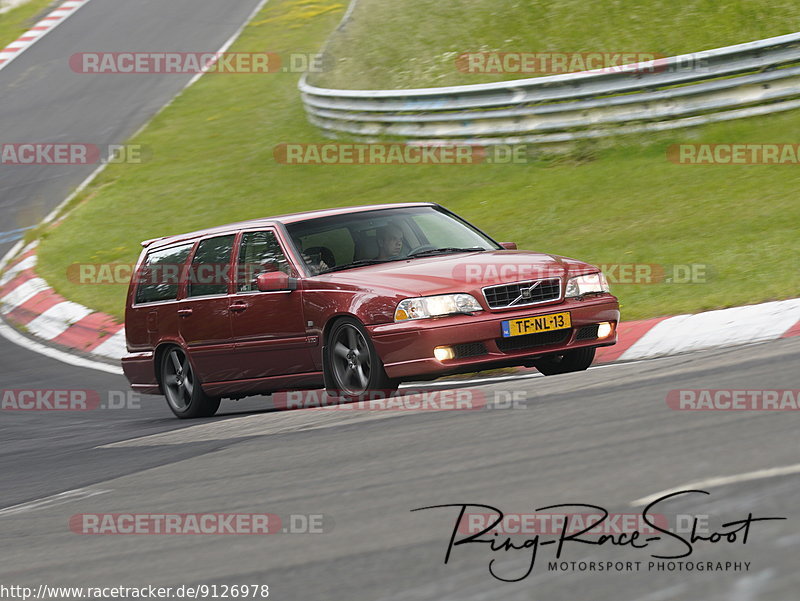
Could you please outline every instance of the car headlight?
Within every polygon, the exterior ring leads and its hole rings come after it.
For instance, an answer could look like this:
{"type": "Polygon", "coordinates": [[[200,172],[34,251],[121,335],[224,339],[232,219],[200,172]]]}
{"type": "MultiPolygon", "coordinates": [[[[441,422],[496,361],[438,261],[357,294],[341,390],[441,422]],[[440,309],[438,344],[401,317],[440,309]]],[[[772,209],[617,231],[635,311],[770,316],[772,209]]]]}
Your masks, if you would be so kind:
{"type": "Polygon", "coordinates": [[[606,278],[603,273],[599,272],[571,278],[567,281],[565,295],[566,298],[573,298],[582,296],[587,294],[598,293],[608,293],[610,289],[606,278]]]}
{"type": "Polygon", "coordinates": [[[398,304],[395,313],[395,322],[463,313],[470,313],[483,310],[475,298],[468,294],[453,294],[405,299],[398,304]]]}

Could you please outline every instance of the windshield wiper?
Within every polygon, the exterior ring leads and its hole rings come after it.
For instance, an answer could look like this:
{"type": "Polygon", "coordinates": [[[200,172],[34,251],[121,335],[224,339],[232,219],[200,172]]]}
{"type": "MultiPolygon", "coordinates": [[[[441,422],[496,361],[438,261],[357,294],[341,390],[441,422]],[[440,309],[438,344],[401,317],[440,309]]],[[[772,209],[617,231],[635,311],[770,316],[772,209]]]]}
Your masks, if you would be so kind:
{"type": "Polygon", "coordinates": [[[432,256],[438,254],[445,254],[461,252],[480,252],[488,250],[481,247],[460,248],[458,247],[445,247],[420,251],[403,256],[399,256],[388,259],[363,259],[349,263],[332,267],[317,274],[320,275],[353,268],[404,260],[414,257],[432,256]]]}
{"type": "Polygon", "coordinates": [[[488,250],[486,248],[480,247],[458,248],[460,247],[445,247],[439,248],[417,251],[409,254],[408,257],[415,257],[430,256],[440,254],[447,254],[463,252],[480,252],[488,250]]]}
{"type": "Polygon", "coordinates": [[[347,269],[390,262],[406,258],[404,257],[397,257],[399,258],[385,259],[362,259],[345,264],[332,267],[320,272],[320,275],[347,269]]]}

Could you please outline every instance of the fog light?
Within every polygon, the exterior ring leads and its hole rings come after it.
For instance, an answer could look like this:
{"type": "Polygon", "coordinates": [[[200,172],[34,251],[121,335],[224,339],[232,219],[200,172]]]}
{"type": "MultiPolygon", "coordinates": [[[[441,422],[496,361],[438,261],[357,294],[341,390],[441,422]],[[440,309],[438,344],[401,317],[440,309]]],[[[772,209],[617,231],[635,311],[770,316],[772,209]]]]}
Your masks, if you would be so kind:
{"type": "Polygon", "coordinates": [[[608,337],[611,333],[613,329],[613,325],[609,322],[603,322],[598,325],[597,337],[600,339],[608,337]]]}
{"type": "Polygon", "coordinates": [[[455,355],[453,349],[450,347],[445,346],[441,346],[434,349],[434,356],[437,360],[442,361],[453,359],[455,355]]]}

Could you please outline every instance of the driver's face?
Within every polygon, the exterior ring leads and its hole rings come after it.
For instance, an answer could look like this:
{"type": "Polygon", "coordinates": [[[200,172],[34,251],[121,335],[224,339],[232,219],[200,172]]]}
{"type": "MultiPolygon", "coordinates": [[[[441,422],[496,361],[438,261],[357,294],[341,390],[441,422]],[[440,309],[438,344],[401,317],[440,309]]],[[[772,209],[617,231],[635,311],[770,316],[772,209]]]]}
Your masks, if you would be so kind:
{"type": "Polygon", "coordinates": [[[387,256],[396,256],[400,254],[402,250],[403,240],[403,236],[398,232],[389,232],[380,240],[382,249],[387,256]]]}

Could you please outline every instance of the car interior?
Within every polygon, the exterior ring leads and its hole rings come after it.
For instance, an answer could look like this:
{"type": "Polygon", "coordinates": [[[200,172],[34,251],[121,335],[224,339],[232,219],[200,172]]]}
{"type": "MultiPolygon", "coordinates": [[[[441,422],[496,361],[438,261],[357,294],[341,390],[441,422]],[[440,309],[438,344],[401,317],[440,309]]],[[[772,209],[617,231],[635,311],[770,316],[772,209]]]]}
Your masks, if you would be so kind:
{"type": "Polygon", "coordinates": [[[376,220],[372,219],[368,221],[352,223],[323,231],[310,233],[295,240],[308,266],[313,269],[323,263],[327,268],[350,263],[354,261],[375,259],[379,253],[377,238],[377,230],[389,223],[398,227],[403,231],[404,237],[402,253],[406,255],[415,245],[408,243],[425,238],[422,234],[417,234],[404,219],[388,219],[376,220]]]}

